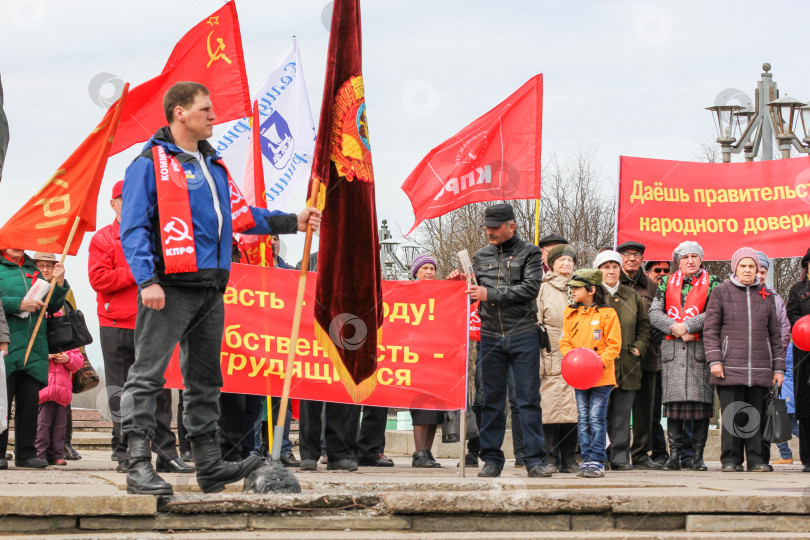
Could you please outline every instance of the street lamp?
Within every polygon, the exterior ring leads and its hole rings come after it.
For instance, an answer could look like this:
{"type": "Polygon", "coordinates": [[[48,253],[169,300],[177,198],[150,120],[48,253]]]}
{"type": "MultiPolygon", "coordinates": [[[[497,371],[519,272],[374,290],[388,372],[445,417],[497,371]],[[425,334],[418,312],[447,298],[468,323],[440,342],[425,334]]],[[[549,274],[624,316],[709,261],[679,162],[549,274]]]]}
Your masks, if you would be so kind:
{"type": "Polygon", "coordinates": [[[412,279],[410,272],[410,264],[420,247],[416,244],[409,241],[401,245],[398,241],[394,240],[387,225],[387,220],[383,219],[381,227],[379,231],[380,245],[380,252],[382,271],[384,280],[408,280],[412,279]],[[402,259],[397,254],[397,247],[402,251],[402,259]],[[402,260],[407,261],[403,264],[402,260]]]}
{"type": "Polygon", "coordinates": [[[713,114],[718,132],[717,142],[721,147],[723,162],[728,163],[731,159],[731,154],[744,153],[746,161],[752,161],[758,156],[764,160],[773,159],[773,140],[778,142],[783,158],[789,158],[791,147],[802,153],[810,153],[810,112],[803,109],[804,103],[789,97],[780,98],[777,86],[772,77],[770,64],[765,62],[762,66],[763,72],[755,90],[754,109],[749,109],[738,105],[718,104],[706,108],[713,114]],[[793,133],[798,116],[797,110],[801,110],[805,139],[801,140],[793,133]]]}

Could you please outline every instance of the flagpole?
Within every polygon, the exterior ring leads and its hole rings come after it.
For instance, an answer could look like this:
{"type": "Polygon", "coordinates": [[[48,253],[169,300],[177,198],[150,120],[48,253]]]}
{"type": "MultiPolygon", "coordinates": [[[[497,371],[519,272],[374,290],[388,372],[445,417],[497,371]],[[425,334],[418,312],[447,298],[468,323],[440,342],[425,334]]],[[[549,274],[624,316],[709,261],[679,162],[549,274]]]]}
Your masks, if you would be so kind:
{"type": "MultiPolygon", "coordinates": [[[[128,94],[129,86],[128,81],[124,87],[121,96],[118,101],[117,109],[114,114],[107,131],[109,135],[106,150],[100,154],[93,172],[93,178],[97,178],[99,171],[103,171],[109,156],[109,151],[117,129],[124,103],[128,94]]],[[[41,308],[40,313],[27,347],[24,359],[24,366],[26,365],[49,302],[52,296],[56,279],[54,278],[50,282],[51,287],[44,301],[45,305],[41,308]]],[[[60,259],[59,263],[63,264],[71,245],[81,219],[78,211],[60,259]]]]}
{"type": "MultiPolygon", "coordinates": [[[[298,285],[290,344],[284,374],[284,384],[276,424],[274,429],[273,444],[271,458],[279,461],[287,410],[292,377],[293,365],[303,309],[303,304],[309,263],[313,232],[312,227],[307,223],[305,242],[298,285]]],[[[320,178],[312,177],[311,201],[313,206],[317,206],[317,200],[320,189],[320,178]]]]}
{"type": "MultiPolygon", "coordinates": [[[[38,319],[35,326],[27,347],[24,359],[24,367],[25,367],[43,319],[47,309],[47,306],[53,294],[56,281],[56,277],[53,277],[50,283],[50,288],[44,300],[45,305],[41,308],[38,319]]],[[[60,259],[59,263],[63,264],[74,237],[81,219],[77,214],[60,259]]]]}
{"type": "Polygon", "coordinates": [[[539,229],[540,211],[539,213],[540,205],[540,201],[538,198],[536,201],[535,225],[535,233],[534,244],[537,245],[539,244],[539,229]]]}

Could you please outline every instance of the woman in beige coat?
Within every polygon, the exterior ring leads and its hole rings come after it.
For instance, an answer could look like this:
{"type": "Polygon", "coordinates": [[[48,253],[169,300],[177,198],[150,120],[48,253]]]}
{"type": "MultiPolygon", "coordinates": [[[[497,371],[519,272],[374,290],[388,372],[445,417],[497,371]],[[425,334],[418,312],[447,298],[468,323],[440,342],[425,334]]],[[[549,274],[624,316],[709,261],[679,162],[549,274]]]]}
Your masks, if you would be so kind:
{"type": "Polygon", "coordinates": [[[574,389],[566,383],[561,374],[562,355],[559,344],[562,330],[564,310],[570,303],[566,282],[572,274],[576,263],[576,255],[574,249],[566,244],[560,244],[550,249],[547,260],[551,271],[544,275],[537,300],[539,321],[545,326],[551,345],[551,353],[541,349],[541,407],[543,414],[543,426],[545,437],[545,447],[548,453],[546,464],[552,469],[561,472],[578,472],[578,466],[574,458],[577,445],[577,407],[574,389]]]}

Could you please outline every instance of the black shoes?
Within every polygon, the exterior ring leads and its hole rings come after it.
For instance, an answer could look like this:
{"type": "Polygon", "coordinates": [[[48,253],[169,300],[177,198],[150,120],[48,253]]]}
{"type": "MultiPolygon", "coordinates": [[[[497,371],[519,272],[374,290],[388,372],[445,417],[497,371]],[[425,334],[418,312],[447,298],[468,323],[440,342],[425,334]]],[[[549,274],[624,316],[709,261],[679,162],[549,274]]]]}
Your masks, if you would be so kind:
{"type": "Polygon", "coordinates": [[[356,461],[348,459],[340,459],[333,461],[328,461],[327,466],[327,470],[341,470],[346,471],[353,472],[358,470],[358,464],[356,461]]]}
{"type": "Polygon", "coordinates": [[[500,469],[494,465],[486,462],[483,468],[478,474],[478,477],[491,478],[499,477],[501,473],[500,469]]]}
{"type": "Polygon", "coordinates": [[[649,459],[633,464],[634,469],[641,470],[659,470],[663,469],[663,465],[650,459],[649,459]]]}
{"type": "Polygon", "coordinates": [[[40,458],[35,457],[22,460],[15,460],[15,464],[16,468],[29,468],[34,469],[45,468],[48,464],[46,460],[40,458]]]}
{"type": "Polygon", "coordinates": [[[129,458],[127,472],[127,493],[132,494],[155,495],[173,495],[172,485],[164,481],[161,477],[157,475],[152,466],[150,442],[146,436],[131,434],[128,438],[128,450],[129,458]]]}
{"type": "Polygon", "coordinates": [[[304,459],[301,460],[299,469],[302,471],[317,471],[318,460],[304,459]]]}
{"type": "Polygon", "coordinates": [[[358,463],[360,466],[379,467],[393,467],[394,463],[391,459],[384,455],[384,453],[378,453],[376,457],[372,457],[370,458],[366,457],[359,459],[358,463]]]}
{"type": "Polygon", "coordinates": [[[804,465],[801,472],[810,473],[810,465],[804,465]]]}
{"type": "Polygon", "coordinates": [[[465,467],[473,467],[477,468],[480,466],[478,456],[472,452],[468,452],[465,457],[465,467]]]}
{"type": "Polygon", "coordinates": [[[291,452],[280,457],[280,463],[286,467],[290,467],[291,468],[296,467],[300,467],[301,464],[291,452]]]}
{"type": "Polygon", "coordinates": [[[187,464],[178,457],[169,461],[165,461],[159,458],[157,459],[156,468],[156,472],[185,473],[192,473],[195,471],[194,467],[187,464]]]}
{"type": "Polygon", "coordinates": [[[190,438],[196,471],[197,482],[204,493],[214,493],[222,491],[225,485],[241,480],[262,464],[262,459],[257,455],[251,455],[241,461],[232,462],[222,460],[221,451],[216,433],[209,433],[190,438]]]}
{"type": "Polygon", "coordinates": [[[517,454],[515,457],[515,462],[514,467],[517,468],[521,468],[525,467],[525,463],[523,454],[517,454]]]}
{"type": "Polygon", "coordinates": [[[610,464],[610,469],[614,471],[632,471],[633,469],[633,465],[629,463],[614,463],[610,464]]]}
{"type": "Polygon", "coordinates": [[[429,451],[425,450],[421,450],[414,453],[412,457],[412,468],[441,468],[441,465],[436,462],[430,459],[429,451]]]}
{"type": "Polygon", "coordinates": [[[770,472],[771,470],[770,466],[769,465],[764,463],[759,463],[761,464],[756,464],[748,467],[748,471],[751,472],[770,472]]]}
{"type": "Polygon", "coordinates": [[[70,442],[66,442],[64,447],[65,459],[74,461],[77,460],[81,460],[82,456],[70,442]]]}
{"type": "Polygon", "coordinates": [[[538,464],[533,466],[528,469],[527,473],[529,477],[552,477],[552,472],[546,465],[542,464],[538,464]]]}
{"type": "Polygon", "coordinates": [[[723,464],[722,467],[721,471],[724,472],[740,472],[744,471],[744,467],[740,464],[723,464]]]}
{"type": "Polygon", "coordinates": [[[127,473],[128,469],[128,461],[122,461],[116,466],[115,471],[119,473],[127,473]]]}

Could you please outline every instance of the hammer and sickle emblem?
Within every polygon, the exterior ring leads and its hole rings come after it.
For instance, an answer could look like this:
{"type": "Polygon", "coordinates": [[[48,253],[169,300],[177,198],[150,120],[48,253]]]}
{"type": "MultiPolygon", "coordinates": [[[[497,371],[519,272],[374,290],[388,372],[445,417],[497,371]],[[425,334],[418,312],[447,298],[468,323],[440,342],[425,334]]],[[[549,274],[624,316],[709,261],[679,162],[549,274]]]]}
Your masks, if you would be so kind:
{"type": "Polygon", "coordinates": [[[233,63],[229,58],[224,55],[222,51],[225,49],[225,44],[223,38],[216,38],[217,45],[216,49],[212,51],[211,44],[211,37],[214,31],[213,30],[208,34],[207,41],[207,49],[209,56],[209,61],[207,65],[209,69],[214,60],[223,59],[229,64],[233,63]]]}
{"type": "Polygon", "coordinates": [[[168,233],[172,233],[176,235],[170,236],[165,241],[165,245],[172,241],[193,240],[189,234],[189,229],[187,224],[182,220],[173,216],[171,221],[164,227],[164,232],[168,233]],[[183,228],[182,230],[177,228],[176,224],[183,228]]]}

